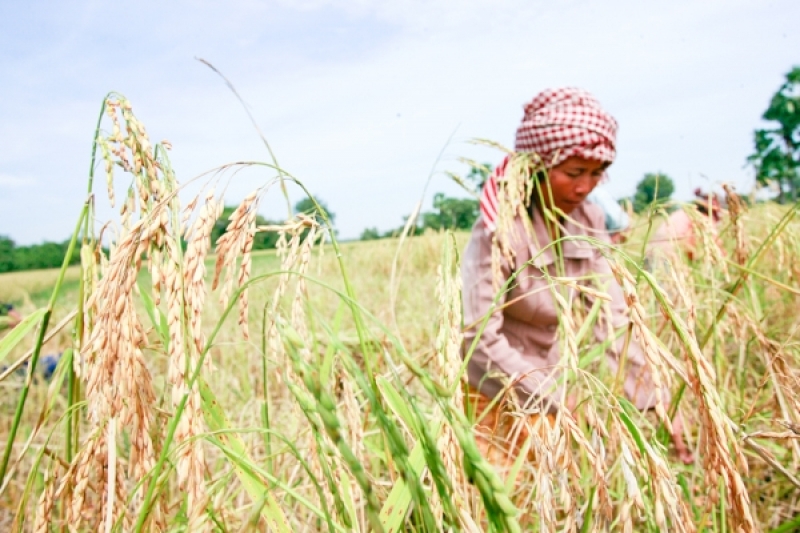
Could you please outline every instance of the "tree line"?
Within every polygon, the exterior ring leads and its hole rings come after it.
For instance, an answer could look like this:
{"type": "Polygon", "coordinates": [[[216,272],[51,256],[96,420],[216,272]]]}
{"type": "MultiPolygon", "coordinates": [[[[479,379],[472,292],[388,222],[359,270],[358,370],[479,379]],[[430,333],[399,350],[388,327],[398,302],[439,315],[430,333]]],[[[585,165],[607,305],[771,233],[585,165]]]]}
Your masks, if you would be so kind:
{"type": "MultiPolygon", "coordinates": [[[[39,244],[19,246],[8,236],[0,235],[0,273],[37,269],[60,268],[69,245],[69,239],[62,242],[46,242],[39,244]]],[[[79,254],[74,254],[70,264],[78,264],[80,260],[79,254]]]]}
{"type": "MultiPolygon", "coordinates": [[[[0,273],[29,270],[56,268],[61,267],[69,245],[69,239],[62,242],[46,242],[38,244],[19,246],[8,236],[0,235],[0,273]]],[[[225,206],[221,215],[212,229],[210,237],[212,244],[216,242],[226,231],[230,215],[235,211],[237,206],[225,206]]],[[[257,232],[254,237],[253,250],[273,249],[277,246],[278,236],[277,232],[257,232]]],[[[308,197],[296,203],[294,209],[295,213],[302,213],[317,218],[321,218],[313,202],[308,197]]],[[[260,226],[271,225],[279,225],[279,222],[271,221],[258,214],[255,223],[260,226]]],[[[331,222],[335,221],[335,215],[329,211],[324,201],[317,200],[321,208],[326,211],[331,222]]],[[[76,251],[70,261],[70,265],[80,264],[80,256],[76,251]]]]}

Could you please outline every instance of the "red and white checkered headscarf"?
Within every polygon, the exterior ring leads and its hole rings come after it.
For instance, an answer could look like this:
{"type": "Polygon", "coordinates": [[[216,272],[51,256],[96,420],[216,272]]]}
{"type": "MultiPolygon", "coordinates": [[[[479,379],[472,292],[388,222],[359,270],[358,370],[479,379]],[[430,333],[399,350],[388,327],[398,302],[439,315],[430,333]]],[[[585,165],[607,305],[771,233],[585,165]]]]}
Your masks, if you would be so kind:
{"type": "MultiPolygon", "coordinates": [[[[524,107],[525,113],[516,135],[515,152],[531,152],[538,155],[546,168],[551,168],[574,156],[612,163],[616,155],[615,146],[617,121],[603,110],[598,101],[585,90],[567,87],[544,90],[524,107]]],[[[485,183],[480,202],[481,213],[485,224],[490,231],[494,231],[497,214],[497,182],[502,182],[509,160],[507,156],[485,183]]]]}

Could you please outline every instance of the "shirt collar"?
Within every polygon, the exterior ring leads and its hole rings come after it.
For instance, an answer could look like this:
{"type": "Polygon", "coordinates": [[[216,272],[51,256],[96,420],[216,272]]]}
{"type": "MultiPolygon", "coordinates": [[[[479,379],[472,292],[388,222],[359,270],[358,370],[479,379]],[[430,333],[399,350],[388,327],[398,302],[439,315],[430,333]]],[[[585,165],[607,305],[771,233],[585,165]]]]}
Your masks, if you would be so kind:
{"type": "MultiPolygon", "coordinates": [[[[533,225],[534,233],[529,242],[529,248],[532,260],[532,264],[538,268],[543,268],[555,263],[555,250],[560,246],[562,256],[567,259],[591,259],[594,254],[593,246],[585,240],[563,240],[557,245],[552,245],[546,222],[543,215],[539,209],[533,209],[533,225]]],[[[585,213],[582,204],[569,215],[560,225],[562,237],[579,236],[586,236],[591,234],[589,230],[589,220],[585,213]]],[[[525,235],[524,228],[520,228],[525,235]]]]}

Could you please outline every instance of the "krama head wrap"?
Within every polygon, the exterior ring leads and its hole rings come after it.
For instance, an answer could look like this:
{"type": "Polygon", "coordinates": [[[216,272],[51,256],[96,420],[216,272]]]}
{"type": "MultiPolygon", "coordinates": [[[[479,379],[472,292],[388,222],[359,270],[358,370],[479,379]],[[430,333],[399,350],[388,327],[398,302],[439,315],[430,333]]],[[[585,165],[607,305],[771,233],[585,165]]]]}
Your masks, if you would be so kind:
{"type": "MultiPolygon", "coordinates": [[[[524,107],[525,114],[516,134],[515,151],[536,154],[545,168],[553,168],[573,156],[612,163],[616,154],[615,146],[617,127],[617,121],[603,110],[598,101],[585,90],[568,87],[544,90],[524,107]]],[[[485,183],[480,202],[480,209],[484,223],[490,231],[494,231],[498,208],[497,184],[502,182],[509,163],[508,155],[485,183]]]]}
{"type": "Polygon", "coordinates": [[[715,221],[718,221],[721,217],[722,205],[718,196],[715,192],[703,193],[702,189],[698,187],[694,192],[695,198],[694,203],[705,213],[710,214],[715,221]]]}

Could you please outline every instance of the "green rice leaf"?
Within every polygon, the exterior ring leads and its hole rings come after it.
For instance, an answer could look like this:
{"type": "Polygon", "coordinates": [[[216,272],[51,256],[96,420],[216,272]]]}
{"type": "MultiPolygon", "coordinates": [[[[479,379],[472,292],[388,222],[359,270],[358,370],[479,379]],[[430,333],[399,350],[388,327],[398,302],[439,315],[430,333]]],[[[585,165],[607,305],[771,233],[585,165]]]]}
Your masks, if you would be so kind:
{"type": "MultiPolygon", "coordinates": [[[[640,452],[643,456],[647,456],[647,448],[642,435],[638,427],[634,423],[624,408],[619,411],[620,420],[622,420],[635,441],[640,452]]],[[[629,401],[620,398],[620,404],[625,405],[629,401]]]]}
{"type": "MultiPolygon", "coordinates": [[[[265,480],[257,476],[249,469],[243,467],[242,460],[246,459],[252,463],[247,454],[245,446],[240,437],[234,433],[219,433],[212,436],[223,445],[220,449],[224,451],[230,460],[236,474],[245,489],[253,501],[257,503],[264,499],[265,501],[261,514],[268,523],[270,531],[277,531],[283,533],[291,533],[292,530],[283,512],[272,494],[265,480]]],[[[206,423],[212,432],[229,429],[229,425],[223,411],[207,383],[203,379],[198,379],[197,383],[202,399],[206,423]]]]}
{"type": "Polygon", "coordinates": [[[418,426],[417,418],[412,413],[408,407],[408,403],[400,394],[389,381],[379,375],[376,379],[377,385],[390,409],[417,435],[420,433],[418,426]]]}
{"type": "Polygon", "coordinates": [[[24,338],[39,322],[47,311],[47,308],[41,308],[28,315],[16,326],[7,333],[0,341],[0,362],[4,361],[13,348],[17,346],[24,338]]]}
{"type": "MultiPolygon", "coordinates": [[[[386,500],[380,512],[380,520],[386,533],[394,533],[401,531],[406,519],[412,500],[412,495],[411,490],[408,485],[403,479],[399,479],[386,500]]],[[[409,457],[409,464],[416,475],[422,475],[425,463],[424,454],[424,448],[421,442],[417,442],[414,447],[409,457]]],[[[433,434],[438,435],[441,428],[441,421],[433,429],[433,434]]]]}

